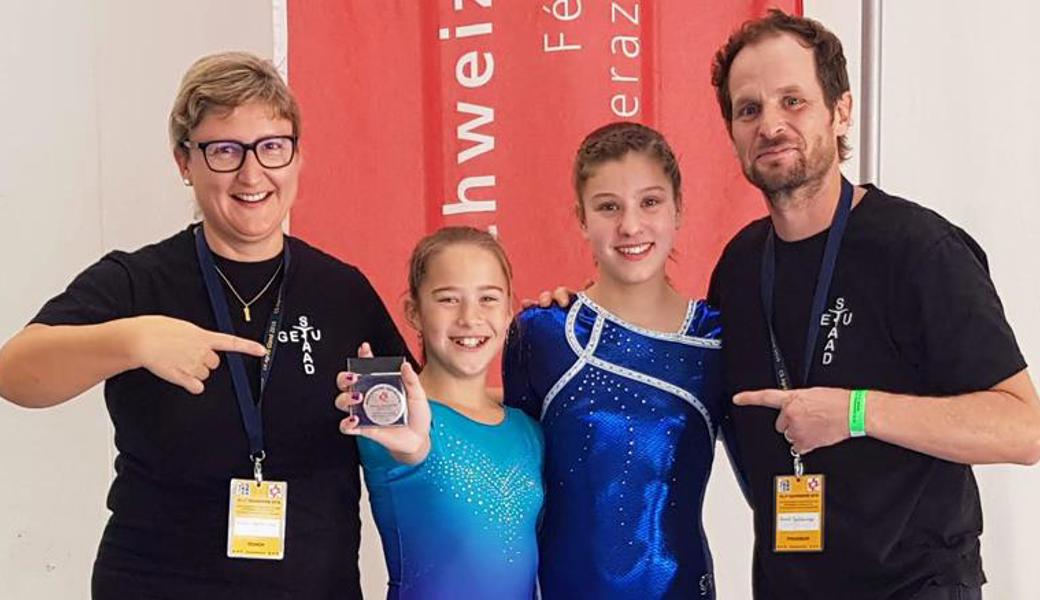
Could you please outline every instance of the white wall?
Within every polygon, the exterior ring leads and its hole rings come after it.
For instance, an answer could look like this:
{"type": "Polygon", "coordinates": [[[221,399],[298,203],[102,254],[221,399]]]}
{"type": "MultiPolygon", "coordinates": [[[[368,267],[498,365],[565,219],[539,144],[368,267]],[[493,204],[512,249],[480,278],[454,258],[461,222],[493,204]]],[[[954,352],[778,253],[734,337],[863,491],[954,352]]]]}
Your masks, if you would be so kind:
{"type": "MultiPolygon", "coordinates": [[[[7,224],[0,248],[6,259],[0,294],[0,338],[8,338],[77,272],[110,248],[135,248],[181,228],[192,218],[190,196],[181,186],[166,147],[165,120],[179,76],[194,58],[213,51],[240,47],[270,57],[272,50],[271,3],[254,0],[183,0],[173,3],[108,0],[0,0],[0,113],[8,116],[0,149],[0,222],[7,224]]],[[[1040,16],[1030,0],[1004,0],[998,3],[921,0],[884,4],[881,183],[887,188],[935,208],[973,233],[989,253],[994,278],[1028,360],[1040,351],[1040,284],[1029,269],[1040,223],[1040,196],[1031,181],[1040,164],[1040,116],[1039,41],[1025,29],[1040,16]]],[[[111,433],[99,390],[52,410],[31,412],[0,402],[0,578],[4,597],[34,599],[87,598],[90,567],[105,518],[104,496],[111,474],[111,433]]],[[[1032,508],[1040,498],[1040,470],[1009,467],[978,468],[987,523],[983,544],[990,598],[1029,598],[1040,581],[1030,563],[1030,538],[1040,527],[1032,508]]],[[[721,451],[709,490],[705,520],[715,556],[721,598],[750,598],[750,519],[721,451]]],[[[859,2],[805,0],[806,13],[824,22],[843,38],[855,97],[859,101],[859,2]]],[[[362,565],[366,595],[380,598],[386,585],[378,545],[367,518],[362,565]]],[[[855,155],[846,170],[855,181],[858,173],[855,155]]],[[[859,148],[858,129],[850,139],[859,148]]]]}
{"type": "MultiPolygon", "coordinates": [[[[1036,360],[1040,359],[1040,281],[1036,276],[1037,245],[1040,240],[1040,196],[1035,179],[1040,168],[1040,40],[1034,31],[1040,8],[1033,0],[1002,0],[998,2],[921,0],[886,3],[883,14],[882,119],[881,183],[888,189],[930,206],[969,231],[988,253],[992,276],[1027,361],[1033,363],[1034,382],[1040,373],[1036,360]]],[[[1040,526],[1040,468],[976,467],[982,495],[986,531],[982,539],[984,567],[991,582],[984,588],[990,598],[1036,598],[1040,575],[1031,560],[1040,526]]]]}
{"type": "MultiPolygon", "coordinates": [[[[5,257],[0,295],[0,338],[6,339],[25,324],[46,299],[60,291],[76,273],[112,248],[133,248],[164,237],[187,225],[193,213],[190,196],[180,182],[167,145],[165,122],[181,74],[200,54],[239,47],[270,57],[272,50],[270,3],[253,0],[181,0],[172,4],[126,0],[0,0],[0,114],[5,115],[0,154],[0,222],[5,223],[0,252],[5,257]]],[[[89,574],[107,512],[104,498],[112,472],[111,430],[99,388],[58,408],[33,412],[0,401],[0,596],[21,599],[65,599],[89,597],[89,574]]]]}

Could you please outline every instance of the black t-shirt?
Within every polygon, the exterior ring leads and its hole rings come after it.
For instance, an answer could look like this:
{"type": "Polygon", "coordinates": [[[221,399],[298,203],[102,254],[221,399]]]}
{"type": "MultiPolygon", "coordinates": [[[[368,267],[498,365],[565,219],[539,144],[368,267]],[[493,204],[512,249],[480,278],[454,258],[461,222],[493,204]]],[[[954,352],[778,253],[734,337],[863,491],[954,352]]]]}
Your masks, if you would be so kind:
{"type": "MultiPolygon", "coordinates": [[[[806,330],[827,232],[794,243],[777,242],[773,320],[779,346],[795,385],[872,389],[917,395],[950,395],[988,389],[1026,367],[988,273],[985,254],[966,233],[930,210],[867,185],[867,194],[852,212],[837,261],[807,383],[801,381],[806,330]]],[[[793,472],[788,443],[774,429],[777,411],[760,407],[733,407],[729,449],[744,480],[754,512],[755,541],[753,578],[756,598],[905,599],[929,583],[977,585],[984,581],[978,543],[983,523],[977,487],[970,467],[941,460],[866,437],[815,450],[804,458],[806,472],[827,475],[823,553],[796,554],[774,553],[774,476],[793,472]]],[[[777,387],[760,293],[760,268],[768,218],[747,225],[727,246],[713,274],[709,300],[721,308],[724,334],[724,375],[731,392],[777,387]]]]}
{"type": "MultiPolygon", "coordinates": [[[[291,265],[251,307],[251,321],[246,324],[240,302],[224,287],[237,335],[261,341],[281,283],[285,280],[283,315],[270,377],[261,401],[266,451],[264,477],[288,482],[288,509],[284,560],[274,561],[226,558],[229,478],[252,476],[249,447],[225,358],[205,382],[205,392],[198,397],[141,369],[120,373],[105,382],[105,400],[115,428],[116,476],[107,498],[112,514],[102,538],[94,574],[94,591],[97,598],[350,598],[361,597],[357,565],[359,537],[359,482],[356,444],[337,430],[342,415],[334,406],[336,374],[363,341],[369,341],[377,355],[402,355],[408,352],[382,302],[361,272],[290,236],[291,265]]],[[[217,331],[189,229],[132,253],[112,252],[80,274],[63,293],[47,303],[33,321],[51,325],[100,323],[124,317],[163,315],[188,321],[208,330],[217,331]]],[[[218,265],[246,301],[252,298],[272,276],[282,258],[245,264],[217,257],[218,265]]],[[[242,355],[256,395],[258,388],[260,359],[242,355]]]]}

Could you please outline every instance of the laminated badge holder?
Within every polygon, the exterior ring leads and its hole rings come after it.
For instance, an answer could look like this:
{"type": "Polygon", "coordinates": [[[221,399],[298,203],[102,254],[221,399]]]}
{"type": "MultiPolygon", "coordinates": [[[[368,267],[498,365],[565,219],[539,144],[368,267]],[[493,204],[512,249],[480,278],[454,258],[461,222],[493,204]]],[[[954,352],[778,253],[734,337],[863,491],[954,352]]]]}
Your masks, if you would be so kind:
{"type": "MultiPolygon", "coordinates": [[[[276,350],[275,338],[280,327],[286,281],[289,276],[290,251],[287,240],[283,245],[281,270],[283,275],[275,305],[265,331],[265,345],[268,351],[261,361],[260,382],[260,396],[255,403],[241,355],[232,351],[224,354],[231,374],[233,386],[250,447],[249,458],[253,465],[253,480],[234,478],[230,479],[227,557],[234,558],[280,560],[284,557],[287,502],[287,482],[263,480],[262,462],[265,458],[261,404],[276,350]]],[[[204,236],[201,225],[194,230],[196,250],[208,296],[219,330],[230,335],[235,335],[225,295],[218,279],[216,264],[204,236]]]]}
{"type": "MultiPolygon", "coordinates": [[[[820,474],[805,474],[801,456],[792,445],[790,452],[793,459],[794,475],[779,475],[774,478],[775,519],[774,552],[823,552],[824,500],[824,476],[820,474]]],[[[813,296],[812,308],[807,328],[801,385],[807,385],[820,326],[820,319],[824,311],[840,247],[852,206],[854,187],[843,177],[841,181],[841,194],[828,232],[825,249],[813,296]]],[[[761,272],[761,297],[770,339],[772,360],[776,382],[782,390],[792,389],[792,382],[778,344],[773,323],[773,300],[775,280],[775,231],[770,224],[763,250],[761,272]]]]}

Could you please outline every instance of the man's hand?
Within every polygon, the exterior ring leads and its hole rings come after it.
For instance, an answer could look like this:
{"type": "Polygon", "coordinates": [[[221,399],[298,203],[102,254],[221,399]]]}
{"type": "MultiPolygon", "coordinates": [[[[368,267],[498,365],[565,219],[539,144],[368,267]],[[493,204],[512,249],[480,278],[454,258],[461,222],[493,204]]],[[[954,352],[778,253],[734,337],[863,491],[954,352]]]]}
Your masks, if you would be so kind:
{"type": "Polygon", "coordinates": [[[734,404],[741,406],[761,406],[775,409],[779,411],[775,426],[777,432],[782,433],[795,451],[804,455],[816,449],[836,444],[850,437],[848,421],[849,399],[850,391],[836,388],[806,388],[808,389],[786,390],[771,389],[742,392],[733,397],[734,404]]]}
{"type": "Polygon", "coordinates": [[[549,308],[554,302],[565,309],[569,304],[571,295],[575,292],[564,286],[560,286],[551,291],[542,291],[536,300],[524,298],[521,302],[522,308],[527,308],[533,306],[538,306],[542,308],[549,308]]]}

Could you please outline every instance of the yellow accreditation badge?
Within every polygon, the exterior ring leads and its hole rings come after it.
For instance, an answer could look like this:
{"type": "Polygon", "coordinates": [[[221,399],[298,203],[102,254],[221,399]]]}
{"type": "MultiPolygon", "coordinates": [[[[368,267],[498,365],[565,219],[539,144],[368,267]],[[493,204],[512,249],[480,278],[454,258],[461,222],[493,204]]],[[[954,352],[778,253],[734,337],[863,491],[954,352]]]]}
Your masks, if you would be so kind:
{"type": "Polygon", "coordinates": [[[825,487],[823,475],[804,475],[798,476],[775,476],[775,533],[774,552],[823,552],[824,502],[825,487]]]}
{"type": "Polygon", "coordinates": [[[231,479],[230,488],[227,554],[229,558],[280,560],[284,557],[287,502],[287,482],[265,480],[259,483],[252,479],[231,479]]]}

